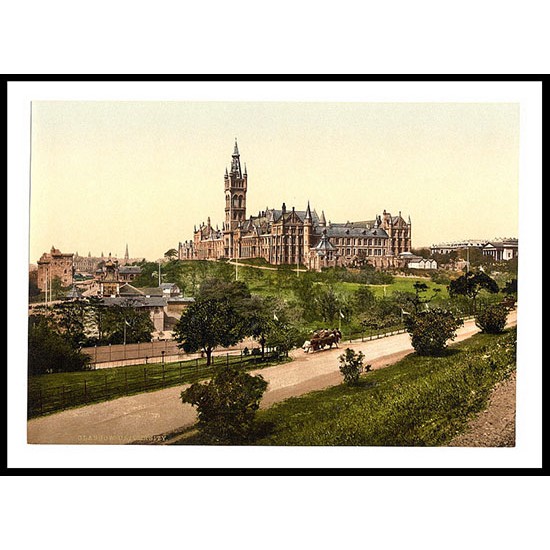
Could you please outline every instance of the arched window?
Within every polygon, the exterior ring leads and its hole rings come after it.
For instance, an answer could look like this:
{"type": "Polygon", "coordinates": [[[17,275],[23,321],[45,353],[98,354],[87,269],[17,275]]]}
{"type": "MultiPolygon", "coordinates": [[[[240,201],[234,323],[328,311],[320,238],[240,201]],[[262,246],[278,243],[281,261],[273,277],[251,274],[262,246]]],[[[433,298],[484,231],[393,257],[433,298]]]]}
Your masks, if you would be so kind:
{"type": "Polygon", "coordinates": [[[237,195],[234,195],[233,198],[233,207],[237,207],[238,202],[238,198],[237,195]]]}
{"type": "Polygon", "coordinates": [[[244,197],[240,196],[238,198],[238,207],[241,208],[242,206],[242,202],[243,198],[244,197]]]}

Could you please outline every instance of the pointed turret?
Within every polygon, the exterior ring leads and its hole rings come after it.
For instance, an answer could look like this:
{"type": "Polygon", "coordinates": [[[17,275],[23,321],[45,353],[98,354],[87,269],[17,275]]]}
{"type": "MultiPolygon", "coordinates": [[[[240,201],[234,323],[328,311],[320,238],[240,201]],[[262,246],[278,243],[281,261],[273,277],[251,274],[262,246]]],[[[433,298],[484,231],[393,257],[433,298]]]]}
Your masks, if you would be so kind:
{"type": "Polygon", "coordinates": [[[308,200],[308,202],[305,216],[305,220],[309,221],[311,224],[312,214],[311,216],[310,204],[308,200]]]}
{"type": "Polygon", "coordinates": [[[326,227],[326,220],[325,216],[324,211],[322,211],[320,219],[320,221],[319,225],[323,227],[326,227]]]}

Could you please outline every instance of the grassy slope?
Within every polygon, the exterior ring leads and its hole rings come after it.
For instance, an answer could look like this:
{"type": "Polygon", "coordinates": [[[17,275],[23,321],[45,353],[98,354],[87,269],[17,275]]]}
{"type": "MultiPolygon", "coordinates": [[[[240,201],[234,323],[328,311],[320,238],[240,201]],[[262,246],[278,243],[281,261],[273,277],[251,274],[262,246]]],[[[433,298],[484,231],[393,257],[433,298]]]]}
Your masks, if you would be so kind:
{"type": "MultiPolygon", "coordinates": [[[[450,348],[445,356],[436,358],[422,357],[412,354],[392,366],[364,375],[359,386],[349,387],[344,384],[296,398],[291,398],[257,414],[258,434],[254,440],[245,443],[260,445],[332,445],[395,446],[441,446],[463,430],[470,418],[485,407],[490,392],[496,383],[509,375],[515,367],[515,330],[499,336],[479,334],[450,348]]],[[[182,444],[199,444],[200,435],[181,441],[182,444]]]]}

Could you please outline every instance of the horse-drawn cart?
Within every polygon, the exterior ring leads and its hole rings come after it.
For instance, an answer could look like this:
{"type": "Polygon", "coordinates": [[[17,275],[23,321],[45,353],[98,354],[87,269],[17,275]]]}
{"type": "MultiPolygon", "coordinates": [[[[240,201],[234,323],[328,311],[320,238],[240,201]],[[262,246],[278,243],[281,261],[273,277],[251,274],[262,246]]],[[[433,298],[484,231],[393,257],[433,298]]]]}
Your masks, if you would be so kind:
{"type": "Polygon", "coordinates": [[[326,348],[331,349],[333,344],[337,347],[342,335],[339,329],[321,329],[314,332],[310,338],[311,339],[305,341],[302,347],[305,353],[307,353],[311,350],[313,352],[322,350],[326,348]]]}

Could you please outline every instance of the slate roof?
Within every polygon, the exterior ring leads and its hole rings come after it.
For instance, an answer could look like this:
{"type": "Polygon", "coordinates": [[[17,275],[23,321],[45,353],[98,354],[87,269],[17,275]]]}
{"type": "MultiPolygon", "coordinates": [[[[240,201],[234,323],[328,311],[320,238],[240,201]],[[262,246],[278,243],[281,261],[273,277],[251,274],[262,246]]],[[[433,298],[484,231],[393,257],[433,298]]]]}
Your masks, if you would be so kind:
{"type": "Polygon", "coordinates": [[[166,298],[162,297],[152,296],[154,297],[138,296],[127,297],[121,296],[116,297],[106,297],[102,298],[102,304],[109,306],[113,306],[117,305],[122,306],[138,308],[147,307],[165,307],[167,304],[166,298]]]}
{"type": "Polygon", "coordinates": [[[327,234],[330,237],[367,237],[390,238],[385,230],[379,228],[375,229],[368,229],[361,227],[356,227],[343,224],[332,224],[326,228],[327,234]]]}

